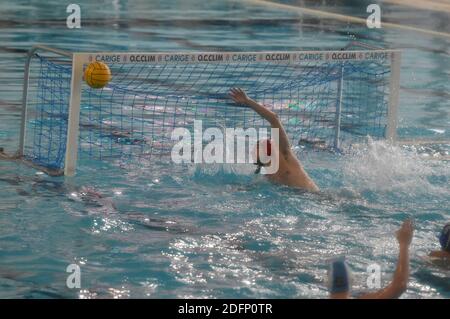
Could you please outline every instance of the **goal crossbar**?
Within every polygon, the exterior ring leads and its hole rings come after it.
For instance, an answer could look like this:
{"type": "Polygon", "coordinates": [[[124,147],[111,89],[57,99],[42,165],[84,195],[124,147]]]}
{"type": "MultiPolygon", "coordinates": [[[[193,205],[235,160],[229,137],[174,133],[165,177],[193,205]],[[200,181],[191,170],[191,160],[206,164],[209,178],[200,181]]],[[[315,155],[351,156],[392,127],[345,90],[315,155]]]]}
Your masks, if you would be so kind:
{"type": "MultiPolygon", "coordinates": [[[[128,144],[149,144],[144,136],[151,124],[152,148],[156,145],[155,125],[168,126],[178,124],[180,116],[191,117],[201,116],[196,108],[206,108],[206,112],[219,112],[224,100],[224,91],[227,85],[250,87],[265,102],[273,102],[275,108],[284,112],[284,117],[298,141],[306,140],[311,144],[318,144],[316,136],[324,140],[322,133],[315,133],[313,138],[305,138],[306,133],[294,127],[308,124],[311,131],[317,130],[317,125],[331,132],[330,146],[339,149],[342,137],[347,130],[357,135],[364,135],[366,131],[349,127],[356,119],[364,116],[364,94],[368,101],[375,100],[386,109],[377,109],[373,104],[367,112],[381,115],[374,120],[383,130],[384,138],[396,140],[396,132],[401,50],[366,50],[243,52],[159,53],[137,52],[69,52],[39,45],[29,51],[25,67],[22,110],[22,120],[18,155],[24,157],[38,165],[53,167],[45,162],[56,147],[51,143],[65,144],[58,151],[58,157],[63,167],[54,167],[58,171],[63,170],[65,175],[72,176],[76,169],[80,144],[84,144],[79,129],[91,130],[96,125],[99,132],[90,134],[88,143],[106,148],[102,141],[107,132],[112,140],[132,140],[121,150],[131,148],[128,144]],[[102,91],[88,88],[82,79],[85,66],[93,61],[102,61],[112,68],[112,83],[102,91]],[[45,149],[48,154],[42,155],[42,150],[27,157],[27,127],[30,121],[29,108],[37,98],[34,126],[34,143],[42,148],[43,139],[51,139],[45,149]],[[40,60],[40,73],[37,77],[35,97],[30,97],[30,77],[32,62],[37,56],[40,60]],[[173,107],[172,111],[159,112],[161,108],[173,107]],[[207,107],[213,103],[219,106],[213,111],[207,107]],[[139,124],[142,129],[136,138],[136,128],[139,124]],[[188,116],[185,110],[180,111],[181,106],[189,109],[188,116]],[[87,112],[80,123],[81,112],[87,112]],[[57,121],[63,121],[56,132],[57,121]],[[45,131],[36,125],[46,125],[45,131]],[[211,90],[206,93],[202,91],[205,87],[211,90]],[[141,118],[137,118],[138,106],[141,118]],[[120,125],[121,131],[113,130],[120,125]],[[285,112],[286,104],[291,108],[285,112]],[[385,123],[380,120],[385,115],[385,123]],[[97,140],[91,137],[96,134],[97,140]]],[[[240,122],[258,121],[245,115],[238,115],[234,109],[233,113],[240,122]]],[[[222,115],[215,113],[211,117],[222,115]]]]}

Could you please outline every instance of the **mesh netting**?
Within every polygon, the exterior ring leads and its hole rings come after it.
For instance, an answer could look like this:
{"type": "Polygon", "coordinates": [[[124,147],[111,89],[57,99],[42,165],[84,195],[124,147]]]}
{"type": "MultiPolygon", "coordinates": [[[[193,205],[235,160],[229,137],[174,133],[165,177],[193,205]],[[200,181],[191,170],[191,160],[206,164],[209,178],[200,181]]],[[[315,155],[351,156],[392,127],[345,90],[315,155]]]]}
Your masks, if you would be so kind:
{"type": "MultiPolygon", "coordinates": [[[[244,89],[250,97],[264,104],[278,114],[293,145],[298,145],[316,149],[335,149],[338,145],[341,150],[369,135],[375,138],[383,137],[386,129],[390,70],[390,60],[377,60],[272,62],[188,63],[109,63],[112,75],[112,81],[103,89],[92,89],[83,83],[81,101],[79,145],[79,155],[81,159],[132,158],[151,158],[169,155],[174,144],[171,135],[174,128],[183,127],[193,130],[194,120],[202,120],[203,129],[210,127],[255,128],[266,128],[269,124],[252,110],[233,103],[228,96],[229,89],[236,86],[244,89]]],[[[28,117],[27,133],[28,139],[26,156],[45,167],[64,168],[71,71],[70,64],[62,63],[37,55],[38,74],[35,94],[32,98],[34,106],[28,117]]]]}

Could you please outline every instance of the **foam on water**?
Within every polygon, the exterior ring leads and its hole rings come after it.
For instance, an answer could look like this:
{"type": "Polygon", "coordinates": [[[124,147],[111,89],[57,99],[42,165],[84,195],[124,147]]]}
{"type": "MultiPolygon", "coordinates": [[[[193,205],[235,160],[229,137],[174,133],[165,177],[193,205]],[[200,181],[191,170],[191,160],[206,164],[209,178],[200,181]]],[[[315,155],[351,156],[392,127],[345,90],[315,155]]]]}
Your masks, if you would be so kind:
{"type": "Polygon", "coordinates": [[[367,190],[385,193],[393,192],[407,196],[419,196],[423,195],[444,196],[450,196],[450,189],[447,184],[435,180],[439,177],[447,180],[450,178],[449,163],[444,161],[433,162],[425,159],[417,153],[385,141],[374,141],[369,139],[368,143],[359,147],[354,149],[352,154],[344,157],[342,167],[344,182],[347,186],[363,191],[367,190]]]}

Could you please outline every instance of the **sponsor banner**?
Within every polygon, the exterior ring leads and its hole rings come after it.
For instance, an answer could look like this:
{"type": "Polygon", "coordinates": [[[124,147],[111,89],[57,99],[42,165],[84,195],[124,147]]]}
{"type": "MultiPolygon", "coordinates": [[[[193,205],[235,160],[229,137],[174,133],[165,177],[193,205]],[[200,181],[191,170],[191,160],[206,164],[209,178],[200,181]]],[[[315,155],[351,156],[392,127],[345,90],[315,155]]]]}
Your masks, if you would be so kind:
{"type": "Polygon", "coordinates": [[[212,53],[74,53],[81,56],[85,63],[100,61],[111,64],[116,63],[123,64],[127,63],[136,64],[141,64],[198,63],[250,63],[263,62],[286,63],[292,63],[306,61],[337,61],[360,60],[389,60],[393,55],[396,50],[373,50],[369,51],[316,51],[282,52],[234,52],[212,53]]]}

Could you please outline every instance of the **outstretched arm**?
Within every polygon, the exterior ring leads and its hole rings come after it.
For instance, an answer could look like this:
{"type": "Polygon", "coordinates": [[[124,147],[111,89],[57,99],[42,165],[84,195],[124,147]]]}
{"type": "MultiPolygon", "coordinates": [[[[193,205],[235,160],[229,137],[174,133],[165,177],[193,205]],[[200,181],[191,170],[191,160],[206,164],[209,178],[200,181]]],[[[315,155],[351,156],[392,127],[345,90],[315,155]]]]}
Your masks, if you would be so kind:
{"type": "Polygon", "coordinates": [[[438,258],[446,258],[450,260],[450,253],[442,250],[438,251],[434,251],[430,252],[429,257],[438,258]]]}
{"type": "Polygon", "coordinates": [[[398,298],[406,291],[409,278],[409,247],[412,239],[413,233],[413,225],[411,220],[406,220],[396,234],[400,249],[398,263],[397,261],[397,266],[392,282],[386,287],[374,293],[370,293],[360,296],[360,299],[393,299],[398,298]]]}
{"type": "Polygon", "coordinates": [[[290,143],[284,128],[276,113],[275,113],[248,97],[246,93],[242,89],[238,88],[232,88],[230,91],[230,96],[236,103],[240,104],[245,105],[251,108],[270,123],[272,128],[276,128],[279,129],[280,151],[286,158],[290,150],[290,143]]]}

